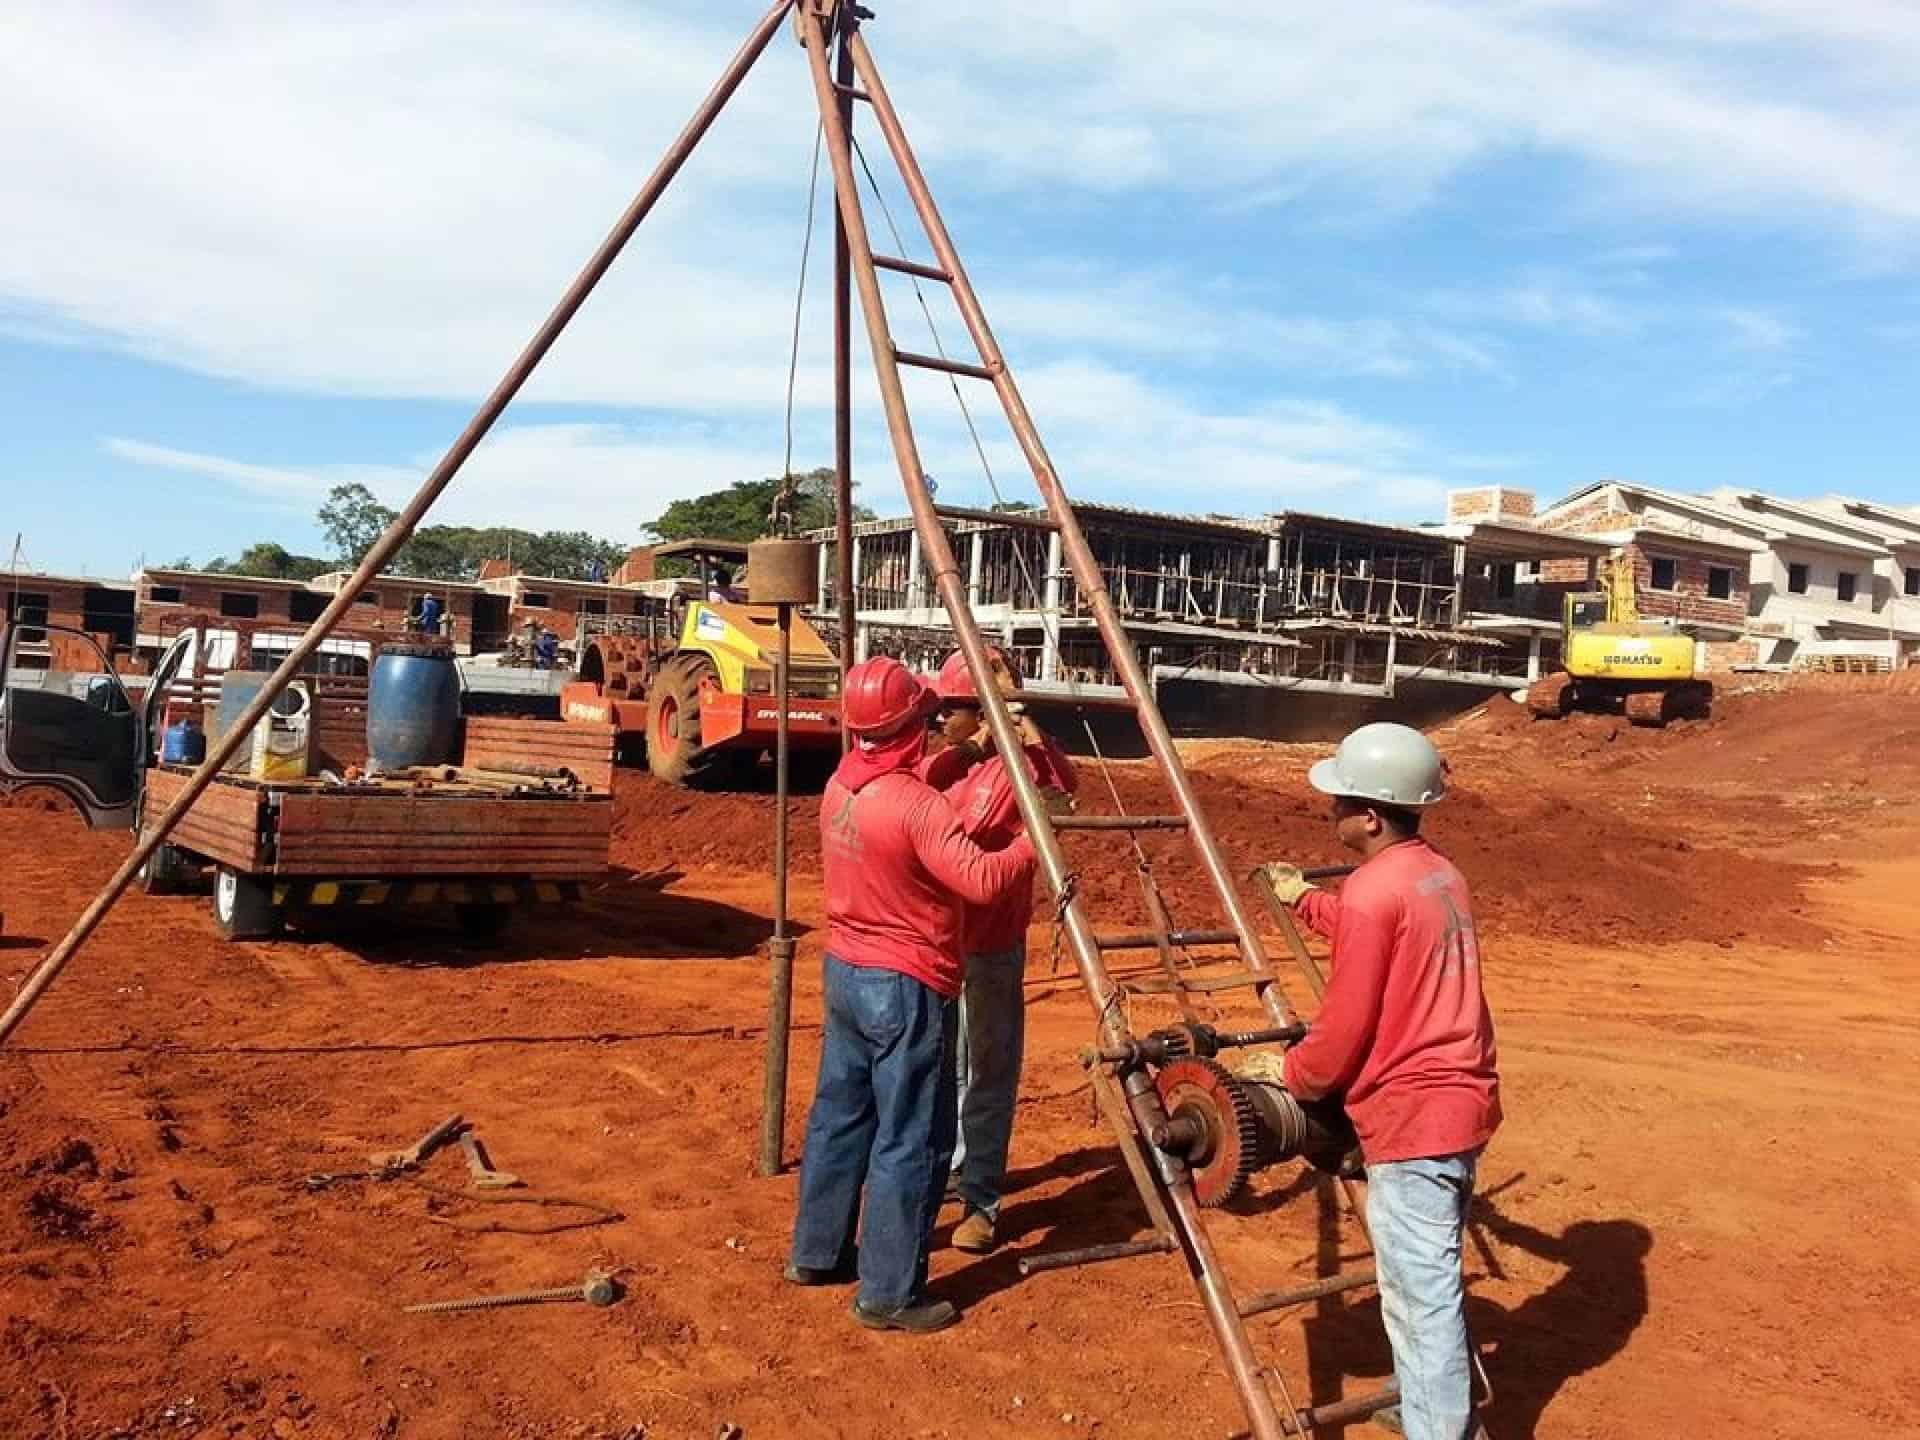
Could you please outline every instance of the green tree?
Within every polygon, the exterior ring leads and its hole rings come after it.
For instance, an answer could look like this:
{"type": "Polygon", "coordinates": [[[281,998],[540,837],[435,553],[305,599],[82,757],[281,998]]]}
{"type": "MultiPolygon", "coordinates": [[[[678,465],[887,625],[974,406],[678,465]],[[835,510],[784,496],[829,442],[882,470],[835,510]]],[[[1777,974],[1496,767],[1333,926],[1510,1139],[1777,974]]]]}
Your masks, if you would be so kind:
{"type": "MultiPolygon", "coordinates": [[[[660,516],[642,526],[645,533],[656,540],[707,538],[749,541],[767,534],[771,509],[782,484],[779,476],[759,480],[737,482],[725,489],[672,502],[660,516]]],[[[831,527],[835,521],[835,477],[832,468],[822,467],[796,476],[795,530],[804,531],[831,527]]],[[[855,504],[852,517],[858,521],[876,518],[869,508],[855,504]]]]}
{"type": "Polygon", "coordinates": [[[206,568],[209,572],[283,579],[308,580],[335,567],[331,561],[322,558],[291,553],[276,542],[262,541],[251,545],[231,562],[220,556],[208,562],[206,568]]]}
{"type": "Polygon", "coordinates": [[[340,562],[347,567],[357,566],[396,516],[396,512],[384,505],[362,484],[352,483],[333,486],[318,512],[320,527],[335,550],[340,562]]]}

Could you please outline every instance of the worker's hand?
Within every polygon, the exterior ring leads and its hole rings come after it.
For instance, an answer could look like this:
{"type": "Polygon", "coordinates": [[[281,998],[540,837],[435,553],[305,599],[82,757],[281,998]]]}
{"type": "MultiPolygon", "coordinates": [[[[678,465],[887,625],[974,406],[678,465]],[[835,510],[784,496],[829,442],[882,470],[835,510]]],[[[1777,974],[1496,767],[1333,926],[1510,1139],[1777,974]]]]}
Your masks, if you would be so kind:
{"type": "Polygon", "coordinates": [[[1028,712],[1025,703],[1017,701],[1009,704],[1009,711],[1013,718],[1016,732],[1023,746],[1042,744],[1042,735],[1037,725],[1028,712]]]}
{"type": "Polygon", "coordinates": [[[1040,792],[1046,811],[1051,816],[1074,814],[1074,798],[1066,791],[1056,786],[1041,786],[1040,792]]]}
{"type": "Polygon", "coordinates": [[[1297,904],[1304,894],[1316,887],[1306,881],[1299,867],[1277,862],[1270,862],[1257,868],[1256,872],[1283,903],[1289,906],[1297,904]]]}

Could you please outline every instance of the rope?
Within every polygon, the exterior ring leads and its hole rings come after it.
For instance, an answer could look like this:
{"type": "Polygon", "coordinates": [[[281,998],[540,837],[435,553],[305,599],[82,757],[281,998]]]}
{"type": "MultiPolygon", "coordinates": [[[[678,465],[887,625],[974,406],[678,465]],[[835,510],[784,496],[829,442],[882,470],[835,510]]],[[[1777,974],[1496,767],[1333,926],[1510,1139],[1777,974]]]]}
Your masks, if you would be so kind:
{"type": "Polygon", "coordinates": [[[794,479],[793,472],[794,418],[798,360],[808,265],[815,222],[820,161],[825,123],[817,122],[813,148],[803,238],[794,310],[785,403],[784,428],[784,453],[781,484],[776,493],[769,520],[782,536],[791,536],[794,522],[794,479]]]}

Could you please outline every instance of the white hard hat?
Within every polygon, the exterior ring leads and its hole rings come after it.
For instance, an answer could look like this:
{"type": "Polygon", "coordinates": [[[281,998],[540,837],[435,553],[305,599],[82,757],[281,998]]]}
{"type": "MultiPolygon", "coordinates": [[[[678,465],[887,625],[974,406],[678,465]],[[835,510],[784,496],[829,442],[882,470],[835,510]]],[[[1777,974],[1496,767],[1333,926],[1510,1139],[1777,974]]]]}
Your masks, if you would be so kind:
{"type": "Polygon", "coordinates": [[[1381,721],[1358,728],[1343,739],[1334,756],[1316,763],[1309,772],[1310,783],[1326,794],[1415,809],[1435,803],[1446,794],[1444,766],[1439,752],[1427,737],[1409,726],[1381,721]]]}

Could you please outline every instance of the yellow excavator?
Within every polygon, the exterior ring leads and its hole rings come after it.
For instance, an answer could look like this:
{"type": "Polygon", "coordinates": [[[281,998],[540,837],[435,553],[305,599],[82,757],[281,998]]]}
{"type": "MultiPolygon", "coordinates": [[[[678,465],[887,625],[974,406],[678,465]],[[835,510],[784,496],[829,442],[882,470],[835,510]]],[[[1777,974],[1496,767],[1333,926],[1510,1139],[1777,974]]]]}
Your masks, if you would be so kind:
{"type": "Polygon", "coordinates": [[[1561,719],[1575,709],[1621,712],[1635,725],[1662,726],[1674,719],[1705,718],[1711,706],[1712,685],[1697,677],[1695,640],[1670,624],[1640,620],[1636,598],[1634,567],[1627,555],[1616,553],[1602,562],[1599,577],[1603,589],[1564,596],[1561,670],[1536,682],[1526,693],[1526,703],[1536,718],[1561,719]]]}

